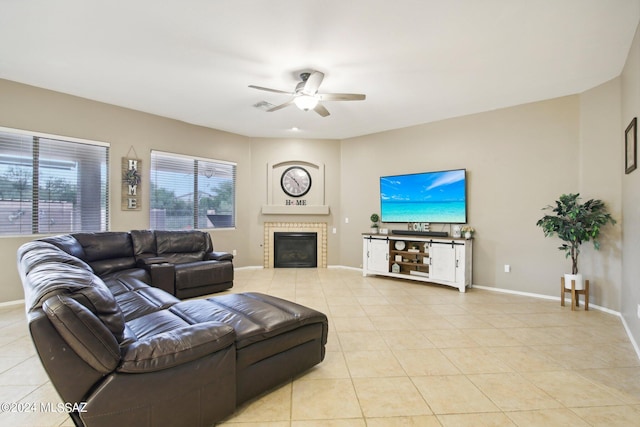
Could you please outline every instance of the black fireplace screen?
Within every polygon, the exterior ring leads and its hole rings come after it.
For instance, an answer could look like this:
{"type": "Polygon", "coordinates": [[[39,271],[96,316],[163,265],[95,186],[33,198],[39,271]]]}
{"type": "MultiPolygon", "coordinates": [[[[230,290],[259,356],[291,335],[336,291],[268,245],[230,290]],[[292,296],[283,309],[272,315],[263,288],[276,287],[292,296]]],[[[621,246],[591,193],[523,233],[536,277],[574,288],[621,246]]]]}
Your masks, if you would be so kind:
{"type": "Polygon", "coordinates": [[[317,267],[317,233],[313,232],[274,232],[274,268],[313,268],[317,267]]]}

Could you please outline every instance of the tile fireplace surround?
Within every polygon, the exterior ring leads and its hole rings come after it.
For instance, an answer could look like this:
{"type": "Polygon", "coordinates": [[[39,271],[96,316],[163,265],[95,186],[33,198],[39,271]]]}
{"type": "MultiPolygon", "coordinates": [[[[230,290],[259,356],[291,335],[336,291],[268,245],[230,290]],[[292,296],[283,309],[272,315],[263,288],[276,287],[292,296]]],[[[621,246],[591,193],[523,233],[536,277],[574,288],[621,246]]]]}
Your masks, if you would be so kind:
{"type": "Polygon", "coordinates": [[[263,268],[274,268],[274,254],[273,241],[275,232],[317,232],[317,253],[318,257],[317,264],[318,268],[327,268],[327,224],[318,222],[266,222],[264,225],[264,249],[263,268]]]}

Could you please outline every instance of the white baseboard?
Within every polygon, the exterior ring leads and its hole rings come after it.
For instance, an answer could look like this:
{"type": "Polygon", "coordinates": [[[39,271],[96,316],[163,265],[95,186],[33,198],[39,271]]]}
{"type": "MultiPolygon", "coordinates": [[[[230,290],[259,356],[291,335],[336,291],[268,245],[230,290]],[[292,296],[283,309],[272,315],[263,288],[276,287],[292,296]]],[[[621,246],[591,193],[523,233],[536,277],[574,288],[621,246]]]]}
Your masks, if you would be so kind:
{"type": "Polygon", "coordinates": [[[330,265],[326,267],[329,269],[343,269],[355,271],[360,271],[361,273],[362,269],[360,268],[347,266],[337,265],[330,265]]]}
{"type": "MultiPolygon", "coordinates": [[[[530,297],[541,299],[560,301],[560,297],[550,296],[541,294],[525,292],[511,290],[491,287],[476,285],[472,285],[473,288],[481,289],[489,291],[511,294],[530,297]]],[[[590,303],[589,306],[601,311],[614,315],[621,317],[621,313],[595,304],[590,303]]]]}
{"type": "MultiPolygon", "coordinates": [[[[360,268],[347,266],[337,265],[329,265],[328,264],[327,269],[343,269],[355,271],[362,271],[362,269],[360,268]]],[[[241,270],[260,269],[265,269],[265,267],[261,266],[246,266],[242,267],[234,267],[235,270],[241,270]]]]}
{"type": "MultiPolygon", "coordinates": [[[[551,296],[547,295],[518,291],[478,285],[473,285],[470,287],[490,291],[504,293],[541,299],[560,301],[560,297],[551,296]]],[[[594,309],[614,315],[620,318],[627,335],[635,350],[638,358],[640,359],[640,347],[634,338],[624,318],[620,312],[612,310],[611,309],[590,303],[590,308],[593,307],[594,309]]],[[[363,270],[350,267],[339,267],[348,269],[363,270]]]]}
{"type": "Polygon", "coordinates": [[[634,339],[630,329],[629,328],[623,316],[620,316],[624,327],[631,342],[637,354],[639,359],[640,359],[640,348],[637,343],[634,339]]]}
{"type": "MultiPolygon", "coordinates": [[[[624,318],[621,313],[595,304],[590,303],[589,306],[594,309],[608,313],[619,317],[630,341],[635,349],[637,357],[640,359],[640,348],[634,338],[624,318]]],[[[499,292],[536,298],[560,301],[560,297],[556,297],[540,294],[517,291],[503,289],[483,286],[473,285],[472,287],[489,291],[499,292]]]]}
{"type": "Polygon", "coordinates": [[[0,307],[8,307],[20,305],[24,305],[25,302],[23,298],[22,300],[8,301],[4,302],[0,302],[0,307]]]}

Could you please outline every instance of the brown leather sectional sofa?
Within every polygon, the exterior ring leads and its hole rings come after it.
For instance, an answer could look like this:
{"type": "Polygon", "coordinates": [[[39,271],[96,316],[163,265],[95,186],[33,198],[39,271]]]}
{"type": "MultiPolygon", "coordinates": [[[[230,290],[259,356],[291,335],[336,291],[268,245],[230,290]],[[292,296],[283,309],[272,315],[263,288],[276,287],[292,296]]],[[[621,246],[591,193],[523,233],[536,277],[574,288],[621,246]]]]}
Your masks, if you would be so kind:
{"type": "Polygon", "coordinates": [[[143,268],[150,273],[152,286],[162,289],[179,298],[195,297],[221,291],[233,287],[233,257],[230,253],[215,251],[209,233],[195,230],[182,231],[135,230],[130,232],[78,233],[45,238],[40,240],[50,243],[88,263],[96,274],[100,276],[116,271],[137,267],[143,268]]]}
{"type": "Polygon", "coordinates": [[[207,263],[211,259],[193,260],[177,249],[186,247],[186,236],[198,239],[198,232],[171,232],[159,239],[159,232],[140,231],[127,233],[83,233],[43,239],[24,244],[18,251],[18,266],[23,284],[29,329],[42,364],[63,401],[77,410],[70,414],[77,426],[209,426],[231,414],[238,405],[305,371],[324,359],[328,322],[324,314],[289,301],[257,293],[227,294],[208,298],[182,301],[172,294],[189,293],[188,282],[208,282],[210,277],[223,277],[220,281],[226,287],[230,277],[214,269],[190,272],[180,265],[190,263],[207,263]],[[154,286],[154,275],[165,286],[173,276],[173,287],[167,291],[154,286]],[[155,248],[150,244],[151,233],[155,234],[155,248]]]}

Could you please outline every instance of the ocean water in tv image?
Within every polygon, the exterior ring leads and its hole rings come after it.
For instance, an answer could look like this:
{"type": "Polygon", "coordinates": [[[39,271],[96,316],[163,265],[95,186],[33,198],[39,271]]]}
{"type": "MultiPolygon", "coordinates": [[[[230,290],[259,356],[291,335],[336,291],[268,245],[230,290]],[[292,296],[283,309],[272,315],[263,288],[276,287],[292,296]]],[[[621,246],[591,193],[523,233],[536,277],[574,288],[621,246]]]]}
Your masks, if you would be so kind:
{"type": "Polygon", "coordinates": [[[466,223],[466,173],[465,169],[443,171],[381,177],[380,182],[381,217],[383,222],[423,222],[446,223],[466,223]]]}
{"type": "Polygon", "coordinates": [[[392,218],[388,222],[423,222],[446,223],[462,223],[466,222],[466,211],[465,202],[384,202],[382,205],[382,218],[392,218]]]}

